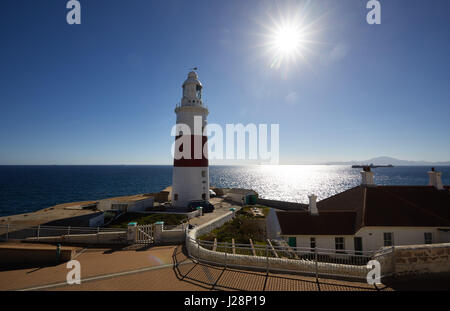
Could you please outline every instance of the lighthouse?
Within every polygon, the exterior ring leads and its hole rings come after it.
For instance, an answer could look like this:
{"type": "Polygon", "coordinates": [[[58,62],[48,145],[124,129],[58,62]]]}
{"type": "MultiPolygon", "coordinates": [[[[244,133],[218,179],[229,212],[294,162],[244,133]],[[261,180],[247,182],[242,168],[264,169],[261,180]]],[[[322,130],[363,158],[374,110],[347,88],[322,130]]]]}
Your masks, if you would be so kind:
{"type": "Polygon", "coordinates": [[[182,86],[182,98],[180,104],[175,108],[176,118],[176,139],[175,144],[171,200],[174,207],[185,207],[193,200],[204,200],[209,201],[209,171],[207,153],[207,137],[204,132],[207,122],[208,109],[203,105],[202,98],[202,85],[195,71],[191,71],[182,86]]]}

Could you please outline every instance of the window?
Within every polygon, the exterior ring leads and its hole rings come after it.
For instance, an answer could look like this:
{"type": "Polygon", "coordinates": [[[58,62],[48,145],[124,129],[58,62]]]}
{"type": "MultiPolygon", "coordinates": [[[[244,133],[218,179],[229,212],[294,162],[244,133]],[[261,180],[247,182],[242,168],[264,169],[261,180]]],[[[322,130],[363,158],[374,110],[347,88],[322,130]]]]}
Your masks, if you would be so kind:
{"type": "Polygon", "coordinates": [[[288,240],[288,245],[291,247],[297,247],[297,242],[296,237],[289,237],[288,240]]]}
{"type": "Polygon", "coordinates": [[[177,201],[178,199],[178,194],[174,194],[174,200],[177,201]]]}
{"type": "Polygon", "coordinates": [[[206,198],[206,193],[203,193],[202,195],[202,199],[205,200],[206,198]]]}
{"type": "Polygon", "coordinates": [[[315,250],[316,246],[316,239],[315,237],[311,237],[310,240],[310,246],[311,250],[315,250]]]}
{"type": "Polygon", "coordinates": [[[201,175],[202,177],[206,177],[206,171],[204,170],[202,170],[201,175]]]}
{"type": "Polygon", "coordinates": [[[336,237],[335,240],[335,248],[337,253],[344,253],[345,248],[344,239],[343,237],[336,237]]]}
{"type": "Polygon", "coordinates": [[[126,211],[127,211],[128,204],[111,204],[111,209],[115,210],[126,211]]]}
{"type": "Polygon", "coordinates": [[[433,240],[432,237],[432,233],[430,232],[425,232],[424,235],[425,244],[432,244],[433,240]]]}
{"type": "Polygon", "coordinates": [[[384,246],[392,246],[393,244],[393,233],[384,233],[384,246]]]}

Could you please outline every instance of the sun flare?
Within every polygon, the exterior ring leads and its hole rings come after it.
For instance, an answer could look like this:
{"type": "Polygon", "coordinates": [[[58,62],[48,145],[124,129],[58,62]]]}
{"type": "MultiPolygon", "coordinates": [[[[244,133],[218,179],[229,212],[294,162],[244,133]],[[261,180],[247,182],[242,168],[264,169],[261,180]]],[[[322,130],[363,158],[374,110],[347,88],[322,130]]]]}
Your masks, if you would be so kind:
{"type": "Polygon", "coordinates": [[[265,31],[261,45],[265,47],[264,51],[270,57],[270,68],[281,68],[288,70],[301,61],[308,63],[307,55],[314,53],[314,48],[319,42],[318,34],[321,28],[320,21],[321,17],[313,18],[310,11],[310,6],[304,4],[303,6],[280,8],[277,10],[267,13],[267,18],[260,22],[265,31]]]}
{"type": "Polygon", "coordinates": [[[273,44],[276,49],[280,54],[284,54],[288,55],[297,51],[301,48],[302,38],[302,31],[297,27],[288,25],[281,27],[275,31],[274,36],[273,44]]]}
{"type": "Polygon", "coordinates": [[[271,29],[268,42],[269,50],[272,55],[272,67],[280,67],[284,63],[289,63],[296,62],[303,54],[306,48],[306,34],[304,29],[299,21],[295,22],[285,22],[285,23],[276,25],[271,29]]]}

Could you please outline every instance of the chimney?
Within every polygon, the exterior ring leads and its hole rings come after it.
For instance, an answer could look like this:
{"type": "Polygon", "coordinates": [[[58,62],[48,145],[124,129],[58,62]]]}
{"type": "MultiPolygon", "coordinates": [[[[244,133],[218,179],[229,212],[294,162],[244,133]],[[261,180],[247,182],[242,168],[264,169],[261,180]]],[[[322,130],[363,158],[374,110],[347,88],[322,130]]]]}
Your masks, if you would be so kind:
{"type": "Polygon", "coordinates": [[[439,190],[443,190],[444,189],[443,184],[441,178],[442,173],[440,172],[435,171],[435,169],[433,166],[429,172],[428,171],[429,179],[429,185],[434,187],[439,190]]]}
{"type": "Polygon", "coordinates": [[[374,175],[372,171],[371,170],[370,166],[364,166],[363,169],[364,170],[360,172],[361,174],[362,179],[361,181],[361,185],[366,186],[374,186],[373,175],[374,175]]]}
{"type": "Polygon", "coordinates": [[[308,196],[309,200],[309,204],[308,209],[311,215],[318,215],[319,213],[316,204],[317,196],[313,194],[309,195],[308,196]]]}

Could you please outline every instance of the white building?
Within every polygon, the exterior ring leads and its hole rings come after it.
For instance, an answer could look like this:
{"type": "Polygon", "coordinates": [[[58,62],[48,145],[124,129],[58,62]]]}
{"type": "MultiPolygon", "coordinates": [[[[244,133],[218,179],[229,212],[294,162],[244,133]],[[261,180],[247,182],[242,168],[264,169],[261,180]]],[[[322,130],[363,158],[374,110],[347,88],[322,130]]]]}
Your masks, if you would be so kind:
{"type": "Polygon", "coordinates": [[[191,200],[205,200],[209,201],[209,172],[207,154],[207,137],[203,132],[207,124],[208,109],[203,104],[201,95],[202,89],[202,85],[198,79],[197,73],[192,71],[188,75],[188,79],[182,84],[183,94],[180,105],[176,107],[175,111],[177,118],[177,133],[175,146],[174,159],[172,189],[171,196],[172,204],[176,207],[186,207],[191,200]]]}
{"type": "Polygon", "coordinates": [[[385,246],[442,243],[450,243],[450,187],[442,185],[440,173],[433,170],[429,172],[430,178],[430,186],[379,186],[373,184],[373,174],[370,169],[362,172],[362,184],[316,203],[316,196],[310,196],[310,202],[308,210],[294,211],[273,211],[269,214],[267,223],[269,238],[281,237],[287,241],[289,245],[297,247],[332,249],[337,252],[341,251],[352,252],[377,250],[385,246]]]}
{"type": "Polygon", "coordinates": [[[233,188],[226,191],[225,198],[226,198],[236,203],[241,204],[255,204],[257,201],[258,194],[254,191],[249,189],[233,188]]]}
{"type": "Polygon", "coordinates": [[[139,194],[139,195],[126,196],[109,198],[105,199],[99,201],[97,208],[102,211],[111,210],[115,210],[125,212],[131,212],[144,211],[148,208],[153,207],[154,200],[154,196],[148,196],[139,194]]]}

